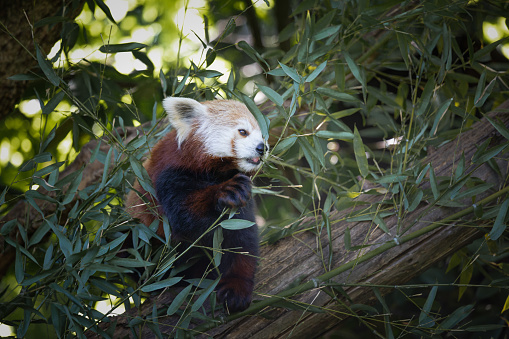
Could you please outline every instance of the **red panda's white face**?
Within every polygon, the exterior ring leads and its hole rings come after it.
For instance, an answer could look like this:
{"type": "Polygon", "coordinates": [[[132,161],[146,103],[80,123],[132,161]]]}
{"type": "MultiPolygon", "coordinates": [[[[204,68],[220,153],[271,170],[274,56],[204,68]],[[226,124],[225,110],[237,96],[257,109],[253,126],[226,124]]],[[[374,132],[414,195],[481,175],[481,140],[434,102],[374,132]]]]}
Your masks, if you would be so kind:
{"type": "Polygon", "coordinates": [[[206,153],[214,157],[227,157],[235,159],[238,170],[245,172],[252,172],[258,169],[268,149],[267,143],[263,138],[258,124],[245,105],[239,102],[228,100],[221,100],[209,101],[202,104],[192,99],[167,97],[163,102],[163,106],[168,114],[170,122],[176,130],[179,145],[181,145],[192,132],[193,138],[199,138],[203,145],[206,153]]]}

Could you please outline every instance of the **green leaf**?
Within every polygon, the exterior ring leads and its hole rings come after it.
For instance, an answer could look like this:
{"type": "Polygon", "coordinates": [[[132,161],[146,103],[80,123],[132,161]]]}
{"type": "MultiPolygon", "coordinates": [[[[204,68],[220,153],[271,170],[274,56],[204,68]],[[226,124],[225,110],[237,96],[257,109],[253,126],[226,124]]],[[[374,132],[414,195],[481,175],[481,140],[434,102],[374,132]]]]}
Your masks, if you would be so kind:
{"type": "Polygon", "coordinates": [[[13,219],[8,221],[1,227],[0,234],[4,236],[7,236],[17,225],[17,219],[13,219]]]}
{"type": "Polygon", "coordinates": [[[312,73],[311,73],[306,77],[304,81],[307,82],[311,82],[316,79],[319,74],[323,71],[327,64],[327,60],[315,68],[312,73]]]}
{"type": "Polygon", "coordinates": [[[21,251],[18,243],[17,245],[16,243],[15,265],[15,275],[16,281],[20,284],[23,282],[24,278],[24,267],[23,260],[21,255],[21,251]]]}
{"type": "Polygon", "coordinates": [[[156,264],[151,262],[137,259],[123,258],[116,258],[109,261],[110,264],[125,267],[144,267],[153,266],[156,264]]]}
{"type": "Polygon", "coordinates": [[[228,36],[233,32],[236,27],[236,23],[234,19],[232,18],[230,18],[222,34],[221,35],[221,40],[228,36]]]}
{"type": "Polygon", "coordinates": [[[497,155],[508,146],[508,142],[503,144],[499,145],[492,148],[488,150],[482,149],[480,148],[477,150],[472,158],[472,163],[481,164],[491,159],[497,155]]]}
{"type": "Polygon", "coordinates": [[[277,154],[280,153],[285,150],[288,149],[294,145],[297,140],[297,135],[293,134],[291,135],[290,135],[277,144],[273,151],[273,153],[277,154]]]}
{"type": "Polygon", "coordinates": [[[184,87],[186,84],[186,82],[190,74],[191,69],[189,68],[179,84],[178,85],[175,90],[175,94],[180,94],[184,88],[184,87]]]}
{"type": "Polygon", "coordinates": [[[411,197],[411,201],[409,204],[407,211],[410,212],[416,209],[422,200],[424,193],[421,189],[417,189],[417,192],[413,195],[411,197]]]}
{"type": "Polygon", "coordinates": [[[261,85],[257,85],[257,86],[271,101],[275,103],[279,106],[283,106],[284,101],[282,97],[279,94],[269,87],[261,85]]]}
{"type": "Polygon", "coordinates": [[[332,98],[338,100],[346,102],[359,102],[359,99],[349,94],[334,90],[329,88],[319,87],[316,91],[321,94],[332,98]]]}
{"type": "Polygon", "coordinates": [[[509,140],[509,129],[507,129],[504,125],[497,121],[492,120],[490,117],[486,116],[485,117],[497,130],[502,136],[508,140],[509,140]]]}
{"type": "Polygon", "coordinates": [[[419,109],[417,110],[416,115],[419,116],[423,114],[426,110],[427,107],[429,106],[435,85],[434,79],[430,79],[429,78],[423,90],[421,97],[419,109]]]}
{"type": "Polygon", "coordinates": [[[409,176],[398,174],[388,174],[390,175],[385,175],[375,180],[375,182],[382,184],[389,184],[399,182],[404,182],[408,177],[409,176]]]}
{"type": "Polygon", "coordinates": [[[185,300],[186,297],[188,296],[193,285],[190,284],[190,285],[185,288],[175,297],[170,305],[167,310],[167,315],[172,315],[178,310],[185,300]]]}
{"type": "Polygon", "coordinates": [[[163,289],[174,285],[181,281],[183,277],[172,277],[161,281],[144,286],[141,289],[141,291],[146,292],[151,292],[157,290],[163,289]]]}
{"type": "MultiPolygon", "coordinates": [[[[495,77],[495,78],[491,80],[489,84],[483,89],[485,90],[480,91],[480,96],[477,98],[477,94],[478,92],[476,90],[476,97],[477,99],[474,99],[474,105],[475,107],[479,107],[483,106],[485,102],[491,93],[495,84],[496,84],[497,77],[495,77]]],[[[480,83],[477,90],[479,91],[479,89],[483,87],[480,83]]]]}
{"type": "Polygon", "coordinates": [[[38,170],[34,173],[34,177],[42,177],[48,174],[58,170],[61,166],[65,164],[65,162],[63,161],[61,162],[57,162],[38,170]]]}
{"type": "Polygon", "coordinates": [[[300,76],[295,69],[291,68],[280,62],[279,63],[285,74],[291,78],[296,82],[299,83],[301,82],[301,78],[300,76]]]}
{"type": "Polygon", "coordinates": [[[343,51],[343,54],[348,65],[354,76],[364,88],[365,86],[366,88],[366,84],[359,68],[347,51],[343,51]]]}
{"type": "Polygon", "coordinates": [[[40,79],[40,77],[30,74],[17,74],[7,78],[8,80],[17,81],[27,81],[36,80],[40,79]]]}
{"type": "Polygon", "coordinates": [[[242,97],[243,101],[254,116],[257,121],[259,125],[264,139],[267,140],[269,135],[268,130],[268,125],[263,114],[262,114],[260,110],[251,98],[243,94],[242,93],[242,97]]]}
{"type": "MultiPolygon", "coordinates": [[[[161,84],[163,95],[164,96],[166,95],[167,87],[167,81],[164,73],[161,68],[159,73],[159,77],[161,84]]],[[[189,72],[189,69],[188,70],[189,72]]]]}
{"type": "Polygon", "coordinates": [[[348,227],[345,229],[344,236],[344,241],[345,249],[348,251],[350,251],[352,247],[351,244],[351,233],[349,228],[348,227]]]}
{"type": "Polygon", "coordinates": [[[28,248],[39,243],[44,237],[48,232],[50,230],[50,226],[46,220],[45,220],[42,225],[38,227],[34,233],[32,235],[28,244],[28,248]]]}
{"type": "Polygon", "coordinates": [[[198,310],[203,304],[210,294],[215,288],[219,282],[219,278],[212,283],[204,290],[203,291],[199,298],[194,302],[191,308],[191,311],[194,312],[198,310]]]}
{"type": "Polygon", "coordinates": [[[42,108],[42,112],[45,116],[46,115],[50,113],[53,112],[57,105],[61,102],[65,95],[66,94],[62,91],[60,91],[43,107],[42,108]]]}
{"type": "Polygon", "coordinates": [[[453,97],[442,104],[437,111],[436,115],[435,116],[434,123],[432,128],[430,131],[430,136],[432,136],[436,135],[438,128],[439,123],[447,111],[449,107],[453,100],[453,97]]]}
{"type": "Polygon", "coordinates": [[[103,53],[113,53],[128,52],[137,51],[143,48],[147,47],[147,45],[141,43],[133,42],[129,42],[131,43],[113,44],[104,45],[99,48],[99,51],[103,53]]]}
{"type": "Polygon", "coordinates": [[[435,321],[434,320],[430,315],[431,308],[435,299],[438,287],[439,286],[433,286],[419,316],[419,326],[427,328],[433,327],[435,325],[435,321]]]}
{"type": "Polygon", "coordinates": [[[391,233],[388,228],[386,224],[383,219],[378,215],[376,215],[373,220],[376,225],[383,231],[387,234],[390,235],[391,235],[391,233]]]}
{"type": "Polygon", "coordinates": [[[70,300],[77,305],[80,310],[82,310],[83,309],[82,302],[79,300],[73,295],[68,291],[55,283],[51,283],[49,286],[49,287],[58,292],[63,294],[70,300]]]}
{"type": "Polygon", "coordinates": [[[247,220],[239,219],[228,219],[221,222],[219,225],[225,229],[230,230],[238,230],[248,228],[254,225],[255,225],[255,223],[247,220]]]}
{"type": "Polygon", "coordinates": [[[317,131],[316,136],[320,138],[330,139],[349,140],[353,140],[354,138],[354,134],[349,132],[331,131],[317,131]]]}
{"type": "Polygon", "coordinates": [[[333,35],[337,33],[341,27],[341,25],[335,25],[337,26],[332,26],[324,28],[314,35],[313,39],[316,40],[320,40],[328,37],[333,35]]]}
{"type": "Polygon", "coordinates": [[[473,309],[473,305],[468,305],[457,308],[452,314],[451,314],[440,324],[439,329],[448,330],[452,329],[460,322],[468,316],[473,309]]]}
{"type": "Polygon", "coordinates": [[[474,53],[473,59],[476,60],[481,58],[486,55],[487,55],[497,48],[498,45],[504,44],[509,41],[509,37],[505,37],[488,45],[474,53]]]}
{"type": "Polygon", "coordinates": [[[496,330],[504,328],[508,327],[507,326],[506,324],[487,324],[485,325],[478,325],[466,327],[464,330],[468,332],[484,332],[496,330]]]}
{"type": "Polygon", "coordinates": [[[220,265],[222,256],[221,247],[223,239],[223,234],[222,229],[223,228],[219,227],[215,229],[213,237],[213,242],[214,254],[213,256],[214,264],[217,268],[220,265]]]}
{"type": "Polygon", "coordinates": [[[459,301],[466,290],[468,286],[463,286],[469,284],[471,280],[473,273],[473,265],[472,263],[468,263],[463,269],[460,275],[460,285],[464,285],[459,287],[459,291],[458,300],[459,301]]]}
{"type": "Polygon", "coordinates": [[[99,188],[101,191],[105,186],[108,176],[109,172],[109,168],[111,161],[111,155],[112,157],[114,147],[110,147],[106,156],[106,158],[104,162],[104,167],[102,175],[102,178],[99,188]]]}
{"type": "Polygon", "coordinates": [[[116,24],[116,23],[112,15],[110,10],[106,4],[101,0],[94,0],[94,2],[98,5],[108,18],[111,21],[116,24]]]}
{"type": "Polygon", "coordinates": [[[53,68],[53,66],[46,58],[42,53],[38,44],[35,44],[36,49],[36,53],[37,59],[39,66],[42,70],[46,77],[54,86],[58,86],[59,85],[61,80],[56,73],[53,68]]]}
{"type": "Polygon", "coordinates": [[[501,205],[495,221],[493,226],[489,234],[490,239],[495,240],[496,240],[503,234],[507,227],[507,225],[505,222],[506,217],[509,206],[509,199],[506,199],[501,205]]]}
{"type": "Polygon", "coordinates": [[[438,188],[438,184],[436,176],[433,168],[430,168],[430,183],[433,195],[435,200],[436,200],[439,198],[440,194],[440,192],[438,188]]]}
{"type": "Polygon", "coordinates": [[[261,55],[251,46],[245,41],[239,41],[237,44],[239,48],[240,48],[254,61],[260,61],[266,65],[267,69],[271,68],[270,67],[269,65],[261,55]]]}
{"type": "Polygon", "coordinates": [[[368,163],[364,146],[361,138],[356,126],[354,128],[354,132],[353,145],[355,157],[360,173],[363,178],[366,178],[369,173],[368,163]]]}

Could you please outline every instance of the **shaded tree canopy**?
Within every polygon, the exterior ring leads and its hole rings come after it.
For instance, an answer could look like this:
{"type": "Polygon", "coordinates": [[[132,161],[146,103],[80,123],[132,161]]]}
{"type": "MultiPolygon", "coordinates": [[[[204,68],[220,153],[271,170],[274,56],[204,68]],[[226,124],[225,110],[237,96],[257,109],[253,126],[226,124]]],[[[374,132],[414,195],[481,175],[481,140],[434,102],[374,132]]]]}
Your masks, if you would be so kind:
{"type": "MultiPolygon", "coordinates": [[[[507,331],[507,219],[507,158],[509,133],[507,110],[509,32],[506,23],[509,5],[497,2],[453,1],[301,1],[136,1],[68,0],[56,4],[43,1],[0,4],[1,59],[0,154],[2,220],[0,224],[0,329],[24,338],[44,332],[47,337],[190,336],[199,334],[270,337],[300,335],[414,336],[477,335],[500,336],[507,331]],[[171,233],[158,238],[154,228],[142,225],[124,210],[124,199],[137,179],[149,192],[152,184],[142,165],[148,151],[170,129],[160,103],[165,96],[185,96],[202,101],[224,98],[245,102],[267,136],[272,149],[262,171],[253,178],[258,220],[263,247],[254,304],[241,314],[229,314],[216,302],[210,279],[181,279],[182,267],[176,264],[183,247],[171,241],[171,233]]],[[[218,240],[213,251],[215,258],[225,251],[218,240]]],[[[216,234],[222,225],[210,225],[216,234]]]]}

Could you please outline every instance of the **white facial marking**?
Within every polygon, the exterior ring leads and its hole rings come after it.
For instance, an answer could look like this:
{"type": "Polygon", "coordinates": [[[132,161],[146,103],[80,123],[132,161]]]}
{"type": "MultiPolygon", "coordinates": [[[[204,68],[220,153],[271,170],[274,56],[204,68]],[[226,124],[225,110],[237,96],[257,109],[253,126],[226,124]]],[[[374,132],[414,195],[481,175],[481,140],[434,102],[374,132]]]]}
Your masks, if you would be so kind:
{"type": "Polygon", "coordinates": [[[237,163],[238,169],[244,172],[251,172],[257,170],[261,165],[263,156],[256,150],[261,144],[265,145],[265,150],[268,149],[258,126],[253,126],[251,122],[247,119],[240,119],[235,125],[230,123],[229,124],[219,121],[214,121],[214,117],[210,117],[206,123],[200,123],[197,134],[203,137],[208,153],[216,157],[232,157],[237,159],[237,163]]]}

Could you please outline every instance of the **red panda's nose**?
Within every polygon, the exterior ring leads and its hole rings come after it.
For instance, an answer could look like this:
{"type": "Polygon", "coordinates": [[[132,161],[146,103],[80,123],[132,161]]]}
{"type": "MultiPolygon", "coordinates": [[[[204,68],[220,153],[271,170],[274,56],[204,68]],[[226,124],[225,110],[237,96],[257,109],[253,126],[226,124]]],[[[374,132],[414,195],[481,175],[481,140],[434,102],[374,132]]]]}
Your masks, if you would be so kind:
{"type": "Polygon", "coordinates": [[[261,155],[262,156],[264,155],[265,151],[265,147],[264,143],[260,143],[256,148],[257,153],[261,155]]]}

